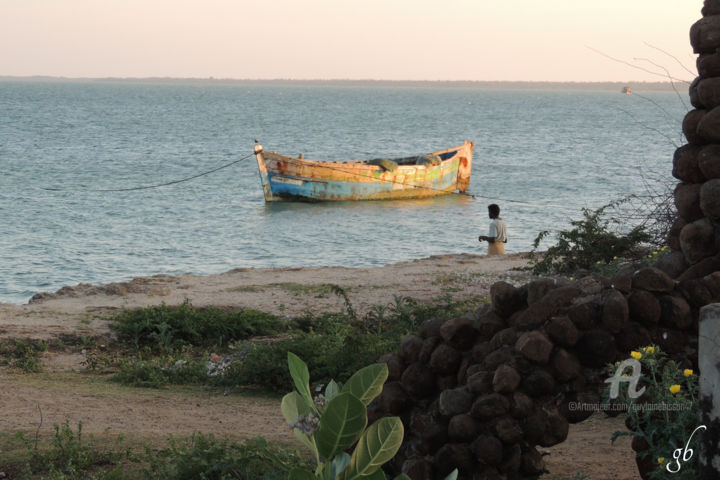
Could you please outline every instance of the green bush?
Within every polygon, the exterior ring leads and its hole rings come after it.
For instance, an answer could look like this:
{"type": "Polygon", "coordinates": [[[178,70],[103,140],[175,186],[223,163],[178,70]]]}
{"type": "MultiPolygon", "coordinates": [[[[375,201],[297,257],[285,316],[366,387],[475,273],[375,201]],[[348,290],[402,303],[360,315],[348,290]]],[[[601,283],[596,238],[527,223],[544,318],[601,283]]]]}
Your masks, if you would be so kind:
{"type": "Polygon", "coordinates": [[[622,226],[620,221],[614,218],[608,218],[605,212],[608,208],[617,206],[623,200],[603,206],[595,211],[586,208],[582,209],[583,219],[571,221],[572,229],[556,232],[556,244],[550,247],[544,252],[537,252],[543,239],[550,235],[549,231],[540,232],[534,241],[530,257],[533,273],[537,274],[560,273],[572,273],[584,269],[589,270],[599,263],[611,263],[618,259],[639,257],[644,250],[640,246],[651,240],[651,236],[640,226],[634,227],[624,234],[618,231],[622,226]]]}
{"type": "Polygon", "coordinates": [[[44,341],[27,339],[10,339],[0,341],[0,357],[4,357],[4,361],[0,362],[28,373],[36,373],[42,370],[39,360],[40,355],[48,349],[48,345],[44,341]]]}
{"type": "Polygon", "coordinates": [[[170,352],[187,345],[205,347],[222,346],[231,342],[261,335],[273,335],[286,330],[285,321],[277,316],[253,310],[228,313],[214,308],[196,309],[187,301],[177,307],[170,307],[164,304],[150,307],[124,311],[115,318],[112,327],[117,333],[120,340],[131,344],[138,349],[145,345],[158,352],[170,352]]]}
{"type": "Polygon", "coordinates": [[[226,440],[216,439],[212,434],[206,435],[197,432],[187,441],[180,442],[170,439],[170,449],[160,452],[148,451],[147,455],[150,460],[150,465],[145,472],[145,477],[149,480],[187,480],[194,479],[217,480],[233,479],[256,480],[285,480],[289,469],[306,467],[309,463],[308,459],[304,458],[296,451],[292,451],[278,445],[269,443],[261,437],[246,441],[240,444],[226,440]]]}
{"type": "Polygon", "coordinates": [[[118,366],[119,371],[113,376],[112,380],[122,384],[136,387],[159,388],[169,384],[184,385],[200,385],[209,382],[206,367],[206,362],[200,360],[186,359],[175,359],[171,357],[158,357],[147,359],[138,356],[121,361],[118,366]]]}
{"type": "MultiPolygon", "coordinates": [[[[650,457],[653,464],[658,466],[650,474],[651,478],[687,480],[698,478],[696,469],[697,457],[692,461],[679,458],[680,465],[676,465],[678,451],[682,452],[691,440],[697,454],[697,441],[702,432],[695,433],[693,437],[689,438],[699,425],[698,377],[691,369],[681,369],[675,361],[669,360],[659,347],[653,345],[631,352],[631,356],[641,363],[641,374],[637,389],[646,388],[639,398],[629,398],[628,389],[620,389],[618,397],[616,401],[626,406],[628,414],[628,425],[632,432],[618,431],[611,436],[613,443],[619,436],[637,436],[649,445],[647,449],[639,454],[641,458],[650,457]],[[667,470],[668,466],[672,469],[672,473],[667,470]]],[[[609,365],[609,372],[613,375],[618,365],[609,365]]]]}

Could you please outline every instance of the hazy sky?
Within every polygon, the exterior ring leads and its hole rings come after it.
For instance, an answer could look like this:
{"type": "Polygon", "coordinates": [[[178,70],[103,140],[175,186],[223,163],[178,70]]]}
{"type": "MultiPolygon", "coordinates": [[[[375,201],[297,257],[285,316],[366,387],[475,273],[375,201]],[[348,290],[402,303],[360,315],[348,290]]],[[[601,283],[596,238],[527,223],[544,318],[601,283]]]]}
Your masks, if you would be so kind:
{"type": "Polygon", "coordinates": [[[689,28],[701,15],[702,0],[221,0],[0,0],[0,75],[45,75],[75,77],[172,77],[433,80],[622,81],[652,81],[664,79],[609,60],[588,47],[659,72],[663,71],[643,58],[667,68],[675,76],[690,81],[695,76],[681,68],[677,61],[645,43],[674,55],[682,64],[694,71],[694,59],[688,38],[689,28]]]}

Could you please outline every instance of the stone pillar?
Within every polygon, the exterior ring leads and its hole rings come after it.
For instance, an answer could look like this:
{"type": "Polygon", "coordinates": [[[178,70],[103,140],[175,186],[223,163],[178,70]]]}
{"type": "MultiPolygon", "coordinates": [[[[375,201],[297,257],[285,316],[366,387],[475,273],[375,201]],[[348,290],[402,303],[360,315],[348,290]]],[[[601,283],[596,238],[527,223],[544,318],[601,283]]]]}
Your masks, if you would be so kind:
{"type": "Polygon", "coordinates": [[[700,424],[706,426],[707,430],[703,431],[700,437],[700,454],[699,459],[700,465],[699,474],[705,480],[720,480],[720,302],[703,307],[700,311],[699,332],[699,346],[700,392],[699,396],[700,404],[700,424]]]}

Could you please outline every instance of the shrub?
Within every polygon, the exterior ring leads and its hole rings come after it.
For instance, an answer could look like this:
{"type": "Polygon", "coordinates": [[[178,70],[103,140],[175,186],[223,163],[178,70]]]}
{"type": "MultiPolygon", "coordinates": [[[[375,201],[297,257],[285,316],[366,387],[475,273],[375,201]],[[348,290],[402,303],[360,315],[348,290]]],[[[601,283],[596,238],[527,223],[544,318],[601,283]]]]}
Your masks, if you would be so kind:
{"type": "MultiPolygon", "coordinates": [[[[684,480],[698,478],[695,468],[697,458],[694,462],[679,460],[681,467],[678,472],[671,475],[667,469],[669,463],[672,470],[676,470],[677,451],[682,452],[690,441],[690,436],[698,426],[699,408],[697,399],[698,389],[698,377],[692,370],[680,368],[676,362],[668,359],[659,347],[652,345],[631,353],[632,357],[639,360],[642,368],[638,389],[645,388],[643,393],[638,399],[628,398],[627,389],[620,389],[617,401],[626,406],[628,413],[627,426],[633,432],[617,431],[612,436],[613,443],[620,436],[631,435],[647,445],[647,449],[639,453],[640,458],[650,457],[651,463],[657,467],[650,474],[652,478],[670,478],[684,480]]],[[[613,374],[617,366],[610,365],[613,374]]]]}
{"type": "Polygon", "coordinates": [[[40,355],[48,349],[47,343],[38,340],[24,339],[6,339],[0,343],[0,356],[7,358],[4,363],[28,373],[36,373],[42,370],[39,360],[40,355]]]}
{"type": "Polygon", "coordinates": [[[252,310],[229,313],[214,308],[196,309],[186,300],[184,303],[176,307],[170,307],[164,304],[150,307],[124,311],[115,318],[112,326],[117,333],[120,340],[131,344],[138,349],[143,346],[149,346],[153,351],[170,352],[187,345],[208,347],[225,345],[230,342],[249,338],[253,336],[277,334],[286,330],[285,321],[281,318],[274,315],[252,310]]]}
{"type": "Polygon", "coordinates": [[[180,442],[171,439],[169,449],[159,453],[148,450],[147,455],[150,460],[150,466],[145,472],[145,477],[150,480],[174,480],[197,479],[215,480],[234,479],[257,480],[277,480],[286,478],[288,469],[306,467],[310,463],[297,452],[268,442],[260,436],[240,444],[226,440],[216,439],[212,434],[206,435],[197,432],[188,441],[180,442]]]}
{"type": "Polygon", "coordinates": [[[530,257],[533,273],[537,274],[558,273],[572,273],[582,269],[592,269],[598,262],[607,264],[621,258],[632,258],[639,255],[641,244],[649,241],[651,237],[641,226],[635,227],[626,233],[618,232],[621,222],[615,218],[608,218],[605,213],[608,208],[616,206],[619,202],[615,202],[594,210],[582,208],[583,219],[571,221],[572,229],[556,232],[557,243],[549,248],[543,253],[537,251],[543,239],[550,235],[549,231],[540,232],[534,241],[530,257]]]}

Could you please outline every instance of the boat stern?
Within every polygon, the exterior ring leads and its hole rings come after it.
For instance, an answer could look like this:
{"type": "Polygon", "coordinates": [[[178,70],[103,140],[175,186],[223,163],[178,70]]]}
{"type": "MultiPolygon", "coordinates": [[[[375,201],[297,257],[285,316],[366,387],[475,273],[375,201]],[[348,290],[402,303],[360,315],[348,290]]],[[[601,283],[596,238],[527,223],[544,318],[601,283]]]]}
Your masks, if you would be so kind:
{"type": "Polygon", "coordinates": [[[469,141],[466,141],[460,148],[457,153],[459,161],[457,179],[457,190],[460,192],[464,192],[470,187],[470,182],[472,163],[473,148],[475,144],[469,141]]]}
{"type": "Polygon", "coordinates": [[[270,201],[274,200],[271,189],[268,174],[267,168],[264,157],[263,152],[263,146],[257,143],[254,147],[254,152],[256,157],[262,188],[263,186],[264,197],[266,201],[270,201]]]}

